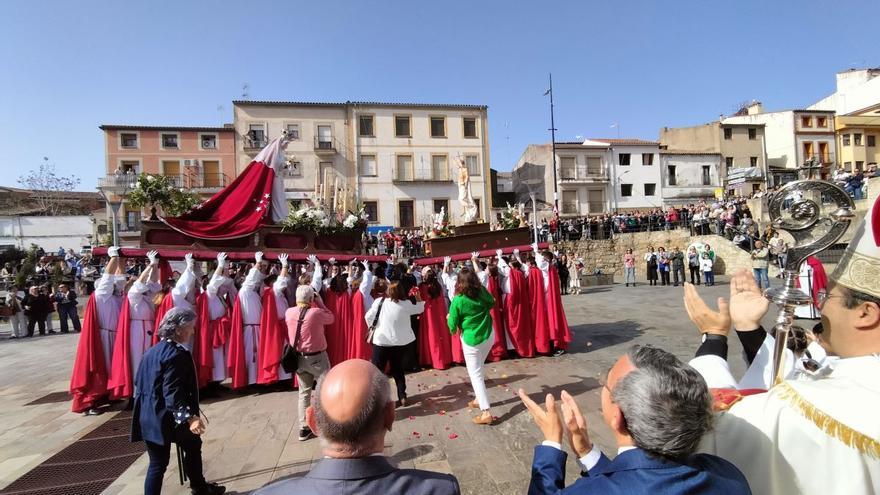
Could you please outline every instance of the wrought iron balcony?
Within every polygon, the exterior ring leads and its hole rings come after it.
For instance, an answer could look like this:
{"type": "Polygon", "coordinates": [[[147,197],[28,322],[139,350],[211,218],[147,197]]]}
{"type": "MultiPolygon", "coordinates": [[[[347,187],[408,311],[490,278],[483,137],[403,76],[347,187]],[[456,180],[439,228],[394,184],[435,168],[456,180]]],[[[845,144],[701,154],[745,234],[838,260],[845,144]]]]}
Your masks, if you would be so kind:
{"type": "Polygon", "coordinates": [[[588,182],[605,181],[609,180],[607,175],[602,167],[595,167],[584,165],[579,165],[575,167],[560,167],[560,180],[566,182],[588,182]]]}
{"type": "Polygon", "coordinates": [[[230,180],[228,176],[223,173],[203,173],[201,174],[195,174],[186,176],[183,182],[184,186],[189,189],[219,189],[229,184],[230,180]]]}
{"type": "Polygon", "coordinates": [[[247,135],[244,137],[244,141],[243,145],[244,149],[248,149],[252,150],[257,149],[261,149],[268,145],[268,140],[265,136],[261,136],[257,137],[247,135]]]}

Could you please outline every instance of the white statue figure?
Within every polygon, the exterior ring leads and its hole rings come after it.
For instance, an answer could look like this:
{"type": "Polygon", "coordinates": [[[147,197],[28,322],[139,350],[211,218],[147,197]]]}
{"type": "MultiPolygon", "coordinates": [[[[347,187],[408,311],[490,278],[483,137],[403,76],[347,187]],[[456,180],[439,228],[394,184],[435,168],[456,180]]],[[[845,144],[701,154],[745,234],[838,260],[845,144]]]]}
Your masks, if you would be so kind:
{"type": "Polygon", "coordinates": [[[469,173],[465,162],[463,158],[459,158],[459,172],[458,176],[459,198],[463,211],[462,216],[465,223],[471,223],[475,221],[477,217],[478,211],[470,189],[470,182],[469,173]]]}

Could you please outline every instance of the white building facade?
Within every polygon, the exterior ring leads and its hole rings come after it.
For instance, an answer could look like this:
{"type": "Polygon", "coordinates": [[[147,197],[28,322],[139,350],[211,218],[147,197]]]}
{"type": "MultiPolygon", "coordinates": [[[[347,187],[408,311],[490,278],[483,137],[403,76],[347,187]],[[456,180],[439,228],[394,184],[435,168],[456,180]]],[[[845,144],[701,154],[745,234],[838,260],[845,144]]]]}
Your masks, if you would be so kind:
{"type": "Polygon", "coordinates": [[[662,201],[664,206],[680,206],[695,203],[715,197],[716,191],[722,185],[721,170],[721,154],[684,151],[672,151],[660,150],[660,169],[662,176],[662,201]]]}
{"type": "Polygon", "coordinates": [[[585,145],[596,142],[606,142],[610,145],[609,150],[611,165],[612,205],[615,210],[626,210],[659,208],[662,204],[662,189],[659,154],[660,150],[658,142],[634,139],[585,140],[585,145]]]}
{"type": "Polygon", "coordinates": [[[285,187],[288,199],[294,202],[309,201],[322,191],[336,191],[337,199],[350,205],[349,210],[361,203],[366,208],[373,226],[406,228],[419,227],[430,223],[430,215],[445,207],[452,223],[462,224],[457,183],[459,159],[464,160],[471,176],[471,189],[482,219],[489,219],[490,189],[487,107],[474,105],[405,104],[364,102],[326,103],[235,101],[234,122],[237,138],[236,156],[240,172],[268,141],[286,131],[295,137],[286,149],[290,164],[285,174],[285,187]]]}
{"type": "Polygon", "coordinates": [[[814,160],[822,165],[822,176],[828,176],[831,167],[836,163],[836,149],[833,111],[800,109],[774,112],[765,112],[725,118],[721,124],[763,124],[766,142],[766,153],[771,185],[781,184],[798,178],[798,170],[809,160],[814,160]]]}
{"type": "Polygon", "coordinates": [[[48,252],[56,252],[58,248],[73,249],[78,252],[83,246],[91,246],[96,238],[96,227],[94,218],[88,215],[46,216],[0,215],[0,246],[14,246],[20,249],[28,249],[33,243],[48,252]]]}

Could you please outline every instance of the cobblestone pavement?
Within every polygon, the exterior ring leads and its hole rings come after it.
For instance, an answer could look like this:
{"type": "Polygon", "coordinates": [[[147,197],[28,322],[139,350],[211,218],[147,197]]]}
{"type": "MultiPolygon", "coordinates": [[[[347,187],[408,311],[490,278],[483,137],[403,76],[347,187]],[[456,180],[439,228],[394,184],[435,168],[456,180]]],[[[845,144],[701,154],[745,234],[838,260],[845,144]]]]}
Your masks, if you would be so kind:
{"type": "MultiPolygon", "coordinates": [[[[386,439],[386,452],[401,467],[412,467],[452,473],[459,478],[464,493],[480,495],[525,493],[528,484],[533,448],[542,438],[515,393],[521,387],[535,398],[565,390],[573,394],[587,416],[593,441],[607,453],[614,454],[613,439],[599,412],[600,379],[612,364],[631,344],[650,343],[666,349],[685,359],[692,357],[698,343],[697,332],[684,313],[681,287],[626,287],[618,285],[586,289],[585,294],[564,296],[564,303],[575,338],[567,355],[487,364],[489,393],[498,422],[492,427],[472,425],[466,404],[473,397],[464,366],[444,371],[428,370],[406,376],[413,405],[399,410],[394,428],[386,439]]],[[[25,405],[48,394],[67,390],[78,334],[13,341],[0,338],[0,489],[111,417],[111,413],[91,418],[71,414],[67,400],[35,405],[25,405]]],[[[271,481],[304,474],[321,454],[318,440],[297,442],[296,407],[297,394],[293,390],[243,394],[229,393],[203,404],[209,423],[203,448],[207,478],[225,484],[232,493],[246,493],[271,481]]],[[[147,463],[145,454],[104,492],[110,494],[140,494],[147,463]]],[[[178,484],[177,464],[172,462],[165,480],[164,493],[189,493],[178,484]]],[[[700,286],[700,290],[711,302],[728,292],[726,280],[713,287],[700,286]]],[[[578,473],[571,456],[566,470],[569,483],[578,473]]],[[[729,356],[738,357],[742,350],[733,338],[729,356]]],[[[732,359],[736,373],[744,370],[740,359],[732,359]]]]}

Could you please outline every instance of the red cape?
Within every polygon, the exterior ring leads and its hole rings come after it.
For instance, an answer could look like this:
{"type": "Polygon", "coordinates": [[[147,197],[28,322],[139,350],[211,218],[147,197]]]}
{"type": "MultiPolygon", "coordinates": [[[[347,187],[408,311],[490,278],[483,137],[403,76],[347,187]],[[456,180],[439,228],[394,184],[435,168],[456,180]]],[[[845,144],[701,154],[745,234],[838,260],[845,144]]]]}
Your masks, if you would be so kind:
{"type": "Polygon", "coordinates": [[[420,284],[419,289],[421,297],[425,304],[424,312],[419,315],[420,329],[420,335],[418,340],[419,350],[419,361],[421,365],[431,367],[435,369],[446,369],[450,367],[452,362],[452,337],[449,332],[446,318],[447,314],[445,299],[441,293],[437,298],[430,297],[428,284],[420,284]]]}
{"type": "Polygon", "coordinates": [[[257,384],[268,384],[278,381],[278,374],[281,357],[286,336],[286,325],[282,325],[277,314],[277,307],[273,288],[270,286],[263,289],[262,300],[262,308],[260,324],[260,334],[257,358],[258,367],[257,376],[257,384]]]}
{"type": "Polygon", "coordinates": [[[353,358],[371,360],[372,350],[370,344],[365,341],[369,328],[364,317],[369,308],[365,308],[363,294],[358,290],[353,293],[351,297],[353,325],[353,358]]]}
{"type": "Polygon", "coordinates": [[[73,396],[71,410],[78,413],[88,410],[98,401],[107,396],[107,383],[108,379],[98,321],[95,297],[94,292],[89,298],[85,308],[76,356],[70,382],[70,392],[73,396]]]}
{"type": "Polygon", "coordinates": [[[108,383],[108,388],[111,399],[115,400],[132,397],[134,392],[133,373],[137,370],[132,370],[131,347],[131,329],[130,306],[128,297],[124,297],[120,314],[118,320],[110,373],[108,383]]]}
{"type": "Polygon", "coordinates": [[[551,352],[550,341],[550,333],[542,271],[538,268],[533,266],[529,268],[528,284],[530,307],[535,346],[538,353],[546,354],[551,352]]]}
{"type": "Polygon", "coordinates": [[[572,336],[566,318],[561,298],[561,289],[559,276],[555,265],[551,264],[548,271],[548,288],[546,296],[547,300],[547,316],[550,332],[550,338],[554,343],[556,348],[562,349],[566,349],[572,340],[572,336]]]}
{"type": "Polygon", "coordinates": [[[499,284],[495,277],[489,276],[488,283],[488,291],[494,297],[495,302],[490,312],[493,321],[494,337],[493,345],[486,359],[492,362],[500,361],[506,357],[506,340],[505,335],[501,293],[499,284]]]}
{"type": "Polygon", "coordinates": [[[227,362],[227,369],[228,375],[231,379],[231,386],[234,390],[248,385],[248,372],[244,341],[244,330],[240,299],[236,297],[234,302],[231,323],[230,334],[228,339],[227,362]]]}
{"type": "Polygon", "coordinates": [[[510,292],[505,301],[505,309],[504,313],[511,339],[517,353],[522,357],[534,357],[535,348],[534,337],[530,307],[529,283],[522,271],[518,269],[510,268],[510,292]]]}
{"type": "Polygon", "coordinates": [[[164,223],[189,236],[201,239],[232,239],[246,236],[254,232],[262,226],[272,224],[270,212],[272,187],[275,175],[274,170],[266,164],[253,160],[234,181],[207,200],[195,210],[177,217],[163,218],[164,223]]]}
{"type": "MultiPolygon", "coordinates": [[[[826,290],[827,288],[828,279],[823,265],[819,259],[814,256],[809,256],[806,261],[812,269],[812,297],[814,305],[818,308],[819,306],[819,293],[826,290]]],[[[800,287],[800,276],[795,279],[796,283],[796,287],[800,287]]]]}
{"type": "Polygon", "coordinates": [[[156,345],[158,342],[158,330],[161,322],[168,310],[174,307],[173,302],[173,298],[170,292],[164,294],[161,303],[156,308],[154,325],[154,329],[152,337],[152,345],[156,345]]]}
{"type": "Polygon", "coordinates": [[[217,328],[221,326],[222,318],[215,321],[211,321],[207,292],[203,292],[197,298],[196,303],[197,319],[199,323],[200,330],[194,339],[194,351],[193,356],[196,367],[198,382],[200,388],[204,387],[212,380],[214,363],[213,356],[213,351],[215,339],[215,332],[222,332],[222,329],[217,328]],[[196,348],[198,348],[198,354],[194,353],[196,348]]]}
{"type": "Polygon", "coordinates": [[[325,306],[335,315],[334,323],[325,326],[325,331],[328,355],[331,367],[352,357],[349,353],[351,348],[350,341],[354,336],[354,330],[352,314],[351,296],[348,291],[339,293],[326,288],[323,293],[325,306]]]}

